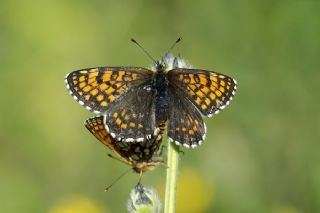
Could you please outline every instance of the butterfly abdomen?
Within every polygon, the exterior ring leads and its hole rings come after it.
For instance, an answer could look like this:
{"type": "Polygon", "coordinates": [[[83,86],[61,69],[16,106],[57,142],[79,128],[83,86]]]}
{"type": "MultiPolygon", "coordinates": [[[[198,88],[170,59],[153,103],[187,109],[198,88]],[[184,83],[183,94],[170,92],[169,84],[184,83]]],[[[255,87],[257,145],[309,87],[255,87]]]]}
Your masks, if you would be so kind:
{"type": "Polygon", "coordinates": [[[166,122],[168,117],[169,98],[168,97],[168,81],[167,77],[165,73],[156,73],[155,77],[154,86],[156,90],[155,101],[155,110],[156,122],[156,126],[158,126],[166,122]]]}

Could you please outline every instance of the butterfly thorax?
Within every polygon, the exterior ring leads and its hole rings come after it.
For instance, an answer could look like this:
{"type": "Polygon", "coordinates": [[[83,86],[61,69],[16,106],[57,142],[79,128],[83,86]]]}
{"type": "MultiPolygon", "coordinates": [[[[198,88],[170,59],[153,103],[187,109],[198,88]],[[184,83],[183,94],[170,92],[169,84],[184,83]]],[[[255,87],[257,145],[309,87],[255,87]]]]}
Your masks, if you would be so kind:
{"type": "Polygon", "coordinates": [[[135,162],[131,164],[133,164],[132,167],[134,171],[138,173],[143,172],[145,172],[153,170],[154,168],[164,162],[159,158],[160,159],[155,159],[151,161],[147,162],[135,162]]]}
{"type": "Polygon", "coordinates": [[[158,126],[162,125],[167,121],[168,115],[169,102],[168,89],[168,81],[166,73],[162,72],[160,72],[155,74],[154,86],[155,88],[155,112],[156,126],[158,126]]]}

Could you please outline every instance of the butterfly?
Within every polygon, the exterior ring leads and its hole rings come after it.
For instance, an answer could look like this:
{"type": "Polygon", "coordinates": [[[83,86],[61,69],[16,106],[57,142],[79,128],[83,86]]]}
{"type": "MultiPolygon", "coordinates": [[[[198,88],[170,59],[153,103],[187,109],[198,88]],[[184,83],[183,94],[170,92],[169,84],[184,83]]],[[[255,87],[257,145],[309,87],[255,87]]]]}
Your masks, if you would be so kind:
{"type": "Polygon", "coordinates": [[[119,141],[132,142],[140,142],[145,141],[153,137],[167,127],[167,133],[169,140],[186,147],[197,147],[205,139],[206,129],[202,116],[210,117],[219,112],[229,104],[233,97],[237,88],[237,81],[226,75],[212,71],[190,68],[187,64],[180,56],[176,57],[167,52],[159,61],[155,61],[151,69],[136,67],[98,67],[78,70],[68,74],[65,79],[69,91],[73,98],[87,109],[96,113],[105,115],[104,120],[105,130],[110,133],[111,137],[119,141]]]}
{"type": "Polygon", "coordinates": [[[96,116],[85,120],[84,124],[87,129],[101,142],[120,157],[122,161],[131,166],[133,170],[140,174],[143,172],[149,171],[153,169],[158,165],[163,164],[163,161],[161,155],[161,147],[162,137],[160,133],[154,136],[147,140],[140,142],[133,142],[129,143],[121,140],[119,141],[111,137],[109,133],[106,131],[103,119],[103,116],[96,116]]]}

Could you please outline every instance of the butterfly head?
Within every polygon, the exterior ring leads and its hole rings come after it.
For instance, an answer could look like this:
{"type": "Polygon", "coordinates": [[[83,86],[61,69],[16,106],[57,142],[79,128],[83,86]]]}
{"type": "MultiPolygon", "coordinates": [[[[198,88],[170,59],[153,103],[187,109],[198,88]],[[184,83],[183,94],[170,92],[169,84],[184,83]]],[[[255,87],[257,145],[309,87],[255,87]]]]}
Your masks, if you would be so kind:
{"type": "Polygon", "coordinates": [[[180,55],[176,56],[168,52],[164,54],[164,56],[159,60],[154,62],[152,69],[153,70],[157,72],[167,72],[173,69],[180,68],[189,68],[189,67],[184,59],[181,58],[180,55]]]}
{"type": "Polygon", "coordinates": [[[164,161],[161,160],[156,160],[158,161],[146,162],[140,162],[133,165],[132,169],[136,172],[138,173],[143,172],[150,171],[154,169],[164,161]]]}

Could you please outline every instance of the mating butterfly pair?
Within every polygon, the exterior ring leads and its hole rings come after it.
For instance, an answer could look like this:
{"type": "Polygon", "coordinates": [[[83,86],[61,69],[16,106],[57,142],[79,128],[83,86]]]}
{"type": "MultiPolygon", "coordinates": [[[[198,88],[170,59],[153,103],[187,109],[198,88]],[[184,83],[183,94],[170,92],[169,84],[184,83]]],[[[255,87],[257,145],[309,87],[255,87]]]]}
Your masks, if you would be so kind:
{"type": "Polygon", "coordinates": [[[168,53],[159,61],[156,61],[151,70],[139,67],[101,67],[86,69],[75,71],[67,75],[65,80],[70,93],[79,103],[89,110],[99,114],[104,114],[103,126],[115,142],[128,143],[136,143],[145,142],[158,136],[159,132],[164,130],[167,124],[167,134],[170,140],[175,142],[178,145],[183,145],[186,147],[197,147],[205,138],[206,132],[206,128],[201,115],[209,117],[217,113],[228,105],[235,93],[237,84],[235,80],[223,74],[211,71],[187,68],[185,61],[179,57],[175,57],[168,53]]]}

